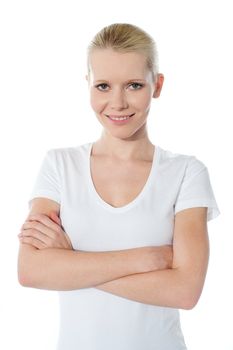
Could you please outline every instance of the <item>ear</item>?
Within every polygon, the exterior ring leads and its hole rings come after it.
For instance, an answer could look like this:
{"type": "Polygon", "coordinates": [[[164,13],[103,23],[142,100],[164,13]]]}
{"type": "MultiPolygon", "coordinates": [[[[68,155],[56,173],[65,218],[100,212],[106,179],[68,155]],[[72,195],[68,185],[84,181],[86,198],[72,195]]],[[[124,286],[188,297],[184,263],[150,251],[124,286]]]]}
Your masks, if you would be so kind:
{"type": "Polygon", "coordinates": [[[85,77],[88,84],[88,88],[90,88],[90,81],[87,73],[85,76],[85,77]]]}
{"type": "Polygon", "coordinates": [[[153,94],[153,98],[158,98],[160,95],[162,88],[164,80],[164,75],[160,73],[157,74],[157,79],[155,83],[155,89],[153,94]]]}

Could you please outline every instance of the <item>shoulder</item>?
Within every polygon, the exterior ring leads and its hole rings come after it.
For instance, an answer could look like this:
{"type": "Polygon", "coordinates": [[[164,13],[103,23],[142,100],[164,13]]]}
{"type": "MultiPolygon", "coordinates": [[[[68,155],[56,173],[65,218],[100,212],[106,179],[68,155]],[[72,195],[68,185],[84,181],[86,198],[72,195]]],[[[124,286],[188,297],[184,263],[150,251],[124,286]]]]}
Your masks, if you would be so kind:
{"type": "Polygon", "coordinates": [[[46,155],[51,158],[52,158],[56,161],[63,160],[69,160],[73,158],[77,158],[86,155],[89,149],[89,147],[90,143],[85,143],[75,146],[62,147],[52,148],[48,149],[46,155]]]}
{"type": "Polygon", "coordinates": [[[159,147],[160,155],[159,160],[160,166],[166,170],[174,171],[175,172],[179,171],[183,172],[196,173],[201,170],[206,169],[206,166],[204,162],[195,155],[191,154],[187,154],[181,153],[176,152],[159,147]]]}

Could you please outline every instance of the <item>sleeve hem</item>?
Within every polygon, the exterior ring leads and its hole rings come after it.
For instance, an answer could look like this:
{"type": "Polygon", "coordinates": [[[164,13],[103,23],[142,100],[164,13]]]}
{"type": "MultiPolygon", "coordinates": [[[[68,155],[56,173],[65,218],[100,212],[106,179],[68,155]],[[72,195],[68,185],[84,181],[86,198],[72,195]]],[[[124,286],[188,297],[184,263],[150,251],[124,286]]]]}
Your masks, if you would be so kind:
{"type": "Polygon", "coordinates": [[[60,206],[61,201],[59,196],[55,193],[51,191],[45,190],[37,190],[37,191],[33,193],[30,197],[28,201],[28,205],[30,208],[30,203],[33,198],[42,197],[47,198],[53,200],[59,204],[60,206]]]}
{"type": "Polygon", "coordinates": [[[187,200],[180,203],[176,206],[174,211],[174,215],[176,215],[176,213],[182,210],[195,207],[208,207],[207,217],[207,221],[209,221],[215,218],[221,214],[221,213],[215,201],[207,199],[189,199],[191,200],[187,200]]]}

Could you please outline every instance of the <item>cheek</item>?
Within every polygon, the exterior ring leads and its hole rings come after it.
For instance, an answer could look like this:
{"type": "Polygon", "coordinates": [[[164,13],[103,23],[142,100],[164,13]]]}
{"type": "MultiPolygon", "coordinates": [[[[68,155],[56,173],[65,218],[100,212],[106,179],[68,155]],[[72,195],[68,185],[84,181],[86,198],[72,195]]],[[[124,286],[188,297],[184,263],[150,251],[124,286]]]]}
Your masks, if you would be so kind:
{"type": "Polygon", "coordinates": [[[146,90],[144,93],[132,95],[130,97],[128,100],[129,104],[133,106],[139,110],[147,109],[150,104],[151,100],[150,95],[146,90]]]}
{"type": "Polygon", "coordinates": [[[93,92],[92,94],[91,92],[90,98],[90,102],[91,106],[95,111],[99,111],[103,108],[106,103],[106,98],[104,96],[100,95],[97,93],[93,92]]]}
{"type": "MultiPolygon", "coordinates": [[[[149,91],[145,89],[143,92],[133,94],[131,93],[126,96],[126,99],[129,105],[139,110],[147,109],[150,105],[151,101],[151,96],[149,91]]],[[[90,103],[93,110],[97,112],[101,112],[105,107],[108,103],[108,97],[103,94],[99,94],[98,92],[94,91],[92,91],[90,95],[90,103]]]]}

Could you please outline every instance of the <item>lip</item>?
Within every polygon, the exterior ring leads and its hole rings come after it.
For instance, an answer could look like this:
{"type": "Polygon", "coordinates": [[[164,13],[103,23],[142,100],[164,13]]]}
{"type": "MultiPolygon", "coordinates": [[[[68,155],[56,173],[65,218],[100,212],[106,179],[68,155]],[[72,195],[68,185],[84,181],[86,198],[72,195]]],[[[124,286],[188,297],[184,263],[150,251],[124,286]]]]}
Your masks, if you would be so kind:
{"type": "Polygon", "coordinates": [[[111,116],[106,115],[106,116],[108,119],[110,123],[117,125],[122,125],[126,124],[130,122],[131,118],[135,113],[134,114],[121,116],[115,116],[111,115],[111,116]],[[122,117],[129,117],[128,119],[118,120],[111,119],[111,117],[117,117],[115,118],[119,117],[117,118],[122,117]]]}
{"type": "Polygon", "coordinates": [[[134,115],[135,113],[128,115],[106,115],[107,117],[114,118],[126,117],[130,117],[134,115]]]}

